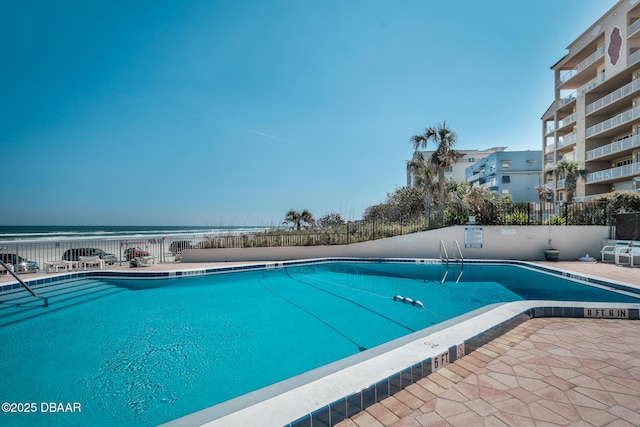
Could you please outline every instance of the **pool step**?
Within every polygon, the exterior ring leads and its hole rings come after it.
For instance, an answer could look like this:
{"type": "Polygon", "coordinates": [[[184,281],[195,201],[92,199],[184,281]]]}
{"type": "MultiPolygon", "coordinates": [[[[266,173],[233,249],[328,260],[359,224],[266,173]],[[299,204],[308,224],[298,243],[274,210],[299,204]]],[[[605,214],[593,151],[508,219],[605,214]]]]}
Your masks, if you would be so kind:
{"type": "Polygon", "coordinates": [[[125,289],[97,280],[83,279],[75,281],[39,287],[33,290],[40,296],[48,299],[48,307],[44,307],[44,301],[33,296],[23,289],[8,294],[0,295],[0,327],[6,325],[54,311],[77,304],[123,291],[125,289]]]}

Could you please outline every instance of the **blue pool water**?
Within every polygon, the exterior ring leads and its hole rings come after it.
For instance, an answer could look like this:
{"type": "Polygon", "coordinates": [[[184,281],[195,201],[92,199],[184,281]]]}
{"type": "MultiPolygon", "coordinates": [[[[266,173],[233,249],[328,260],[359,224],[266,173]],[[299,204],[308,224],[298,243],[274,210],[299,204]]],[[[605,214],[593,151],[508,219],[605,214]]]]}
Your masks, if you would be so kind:
{"type": "Polygon", "coordinates": [[[493,303],[532,299],[615,302],[640,302],[637,298],[566,280],[514,266],[467,265],[457,284],[459,269],[446,277],[454,281],[440,282],[446,270],[439,264],[350,263],[340,262],[238,273],[160,280],[100,279],[123,291],[1,327],[0,401],[37,405],[36,413],[0,413],[0,425],[157,425],[332,362],[493,303]],[[81,412],[58,413],[41,412],[48,402],[81,404],[81,412]],[[425,303],[423,308],[393,300],[397,294],[425,303]]]}

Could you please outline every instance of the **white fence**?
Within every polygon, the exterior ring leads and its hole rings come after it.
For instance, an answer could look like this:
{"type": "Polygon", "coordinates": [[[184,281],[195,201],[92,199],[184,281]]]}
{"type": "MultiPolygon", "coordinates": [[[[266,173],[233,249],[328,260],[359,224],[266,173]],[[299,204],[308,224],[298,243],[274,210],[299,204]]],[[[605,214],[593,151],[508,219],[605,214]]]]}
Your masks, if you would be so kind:
{"type": "Polygon", "coordinates": [[[204,233],[189,235],[159,235],[123,236],[104,238],[64,238],[59,240],[47,239],[0,240],[0,254],[15,254],[25,260],[38,262],[40,270],[44,269],[44,263],[50,261],[59,261],[74,255],[84,255],[82,249],[97,249],[113,256],[102,256],[109,262],[118,265],[127,263],[134,257],[140,255],[147,255],[155,257],[158,262],[173,262],[180,259],[182,250],[200,247],[203,242],[211,237],[213,233],[204,233]]]}

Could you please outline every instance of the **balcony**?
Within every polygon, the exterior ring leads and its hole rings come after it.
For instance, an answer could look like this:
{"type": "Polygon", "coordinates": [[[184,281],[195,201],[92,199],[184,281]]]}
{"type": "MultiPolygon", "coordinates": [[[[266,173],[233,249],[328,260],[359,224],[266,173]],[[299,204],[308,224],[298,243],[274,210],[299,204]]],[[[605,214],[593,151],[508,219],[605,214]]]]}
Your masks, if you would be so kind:
{"type": "Polygon", "coordinates": [[[485,181],[485,176],[484,172],[479,172],[481,173],[476,173],[467,178],[467,181],[468,183],[473,182],[477,180],[479,180],[479,184],[483,184],[485,181]]]}
{"type": "Polygon", "coordinates": [[[621,125],[627,123],[640,117],[640,107],[635,107],[605,121],[597,124],[586,129],[586,138],[593,136],[597,134],[621,125]]]}
{"type": "Polygon", "coordinates": [[[633,148],[640,147],[640,135],[634,135],[594,149],[587,151],[585,157],[587,161],[594,160],[606,156],[619,153],[633,148]]]}
{"type": "Polygon", "coordinates": [[[600,74],[595,78],[588,82],[583,86],[580,89],[580,94],[583,95],[587,92],[594,88],[605,80],[605,76],[604,74],[600,74]]]}
{"type": "Polygon", "coordinates": [[[626,85],[611,93],[586,106],[586,114],[589,115],[595,111],[611,104],[614,102],[640,90],[640,79],[636,79],[626,85]]]}
{"type": "Polygon", "coordinates": [[[590,184],[607,181],[612,181],[627,177],[632,177],[640,174],[640,163],[632,163],[630,164],[613,168],[591,173],[588,174],[586,182],[588,184],[590,184]]]}
{"type": "Polygon", "coordinates": [[[557,108],[559,109],[576,100],[576,91],[572,91],[569,95],[562,98],[558,100],[557,104],[557,108]]]}
{"type": "Polygon", "coordinates": [[[556,89],[565,83],[594,63],[599,59],[603,57],[605,52],[605,48],[604,45],[599,47],[596,51],[584,60],[577,65],[577,66],[561,75],[557,82],[556,89]]]}
{"type": "Polygon", "coordinates": [[[572,133],[567,135],[560,139],[559,140],[557,144],[557,148],[558,150],[565,147],[569,146],[575,143],[577,139],[577,136],[575,132],[572,133]]]}
{"type": "Polygon", "coordinates": [[[551,123],[547,125],[545,129],[545,135],[546,135],[550,134],[554,132],[556,128],[555,125],[555,123],[551,123]]]}
{"type": "Polygon", "coordinates": [[[548,144],[545,149],[545,153],[552,153],[556,148],[556,144],[548,144]]]}
{"type": "Polygon", "coordinates": [[[629,55],[628,60],[628,66],[630,66],[640,61],[640,49],[636,50],[636,51],[629,55]]]}
{"type": "Polygon", "coordinates": [[[558,122],[558,129],[560,129],[571,124],[576,122],[577,117],[576,113],[573,113],[558,122]]]}
{"type": "Polygon", "coordinates": [[[638,19],[632,23],[628,28],[628,36],[629,36],[633,35],[636,31],[640,30],[640,19],[638,19]]]}

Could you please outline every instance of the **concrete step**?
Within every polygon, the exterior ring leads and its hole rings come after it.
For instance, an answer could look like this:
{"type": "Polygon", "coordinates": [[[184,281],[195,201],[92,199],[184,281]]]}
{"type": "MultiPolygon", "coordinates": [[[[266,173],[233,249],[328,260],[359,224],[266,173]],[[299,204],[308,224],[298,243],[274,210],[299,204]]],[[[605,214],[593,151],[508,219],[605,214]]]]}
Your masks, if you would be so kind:
{"type": "Polygon", "coordinates": [[[60,309],[117,293],[126,290],[98,280],[83,279],[76,281],[39,287],[34,290],[39,296],[48,298],[48,307],[44,307],[44,301],[39,298],[35,298],[24,289],[13,293],[0,296],[0,326],[6,325],[37,316],[49,313],[60,309]]]}

